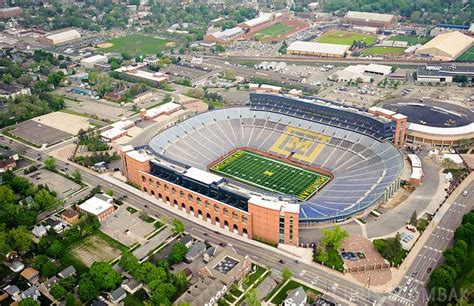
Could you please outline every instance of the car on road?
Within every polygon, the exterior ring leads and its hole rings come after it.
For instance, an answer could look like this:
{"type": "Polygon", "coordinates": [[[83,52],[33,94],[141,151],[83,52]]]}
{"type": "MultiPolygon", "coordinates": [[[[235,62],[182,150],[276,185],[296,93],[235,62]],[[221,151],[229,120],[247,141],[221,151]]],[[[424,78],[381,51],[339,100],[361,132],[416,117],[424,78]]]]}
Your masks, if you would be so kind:
{"type": "Polygon", "coordinates": [[[393,291],[393,293],[397,294],[400,290],[400,287],[396,287],[393,291]]]}
{"type": "Polygon", "coordinates": [[[410,277],[407,282],[407,285],[410,285],[412,281],[412,280],[410,277]]]}
{"type": "Polygon", "coordinates": [[[402,293],[403,291],[405,293],[408,289],[408,287],[406,286],[402,289],[402,293]]]}
{"type": "Polygon", "coordinates": [[[282,258],[281,260],[280,258],[279,263],[284,264],[285,262],[282,258]]]}
{"type": "Polygon", "coordinates": [[[417,271],[414,271],[411,275],[411,277],[416,277],[417,273],[417,271]]]}
{"type": "Polygon", "coordinates": [[[427,273],[430,273],[432,271],[432,267],[428,267],[430,268],[427,268],[427,273]]]}
{"type": "Polygon", "coordinates": [[[466,189],[465,191],[463,191],[462,195],[465,196],[469,193],[468,192],[466,189]]]}

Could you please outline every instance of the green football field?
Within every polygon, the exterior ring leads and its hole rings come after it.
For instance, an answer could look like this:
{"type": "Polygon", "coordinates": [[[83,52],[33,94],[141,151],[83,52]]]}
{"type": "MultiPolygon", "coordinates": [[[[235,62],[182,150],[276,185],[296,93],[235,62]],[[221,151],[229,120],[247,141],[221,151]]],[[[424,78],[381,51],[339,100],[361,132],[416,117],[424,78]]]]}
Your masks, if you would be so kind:
{"type": "Polygon", "coordinates": [[[461,62],[474,62],[474,46],[472,46],[456,59],[456,61],[461,62]]]}
{"type": "Polygon", "coordinates": [[[243,150],[238,150],[210,168],[211,172],[240,181],[259,188],[282,194],[296,196],[299,200],[304,201],[309,198],[326,184],[329,182],[330,178],[323,174],[277,160],[266,157],[255,153],[243,150]]]}
{"type": "Polygon", "coordinates": [[[255,33],[253,36],[255,39],[260,40],[270,37],[277,37],[279,36],[287,33],[293,29],[293,27],[288,25],[278,23],[276,24],[271,26],[263,29],[255,33]]]}

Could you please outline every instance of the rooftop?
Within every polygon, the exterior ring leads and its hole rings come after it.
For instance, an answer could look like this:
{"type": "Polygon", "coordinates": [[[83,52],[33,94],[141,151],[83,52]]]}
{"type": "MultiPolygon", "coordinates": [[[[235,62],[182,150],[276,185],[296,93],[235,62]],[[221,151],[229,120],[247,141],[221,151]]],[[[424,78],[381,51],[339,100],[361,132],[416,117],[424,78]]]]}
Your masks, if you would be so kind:
{"type": "Polygon", "coordinates": [[[289,51],[310,52],[314,53],[333,54],[343,55],[349,50],[350,46],[346,45],[331,44],[325,43],[312,42],[302,41],[295,41],[288,46],[287,50],[289,51]]]}
{"type": "Polygon", "coordinates": [[[214,267],[215,270],[221,273],[226,274],[234,268],[239,262],[239,261],[235,259],[228,256],[226,256],[215,266],[214,267]]]}
{"type": "Polygon", "coordinates": [[[192,179],[203,183],[209,185],[213,183],[219,184],[223,179],[223,178],[219,176],[206,171],[201,170],[197,168],[192,167],[188,169],[187,169],[183,176],[185,176],[192,179]]]}
{"type": "Polygon", "coordinates": [[[106,211],[112,207],[114,205],[96,196],[95,196],[82,203],[79,207],[80,209],[94,215],[98,215],[105,211],[106,211]]]}
{"type": "Polygon", "coordinates": [[[371,20],[374,21],[378,21],[389,22],[396,16],[389,14],[383,14],[368,12],[353,11],[349,11],[345,14],[347,18],[357,19],[361,19],[369,21],[371,20]]]}

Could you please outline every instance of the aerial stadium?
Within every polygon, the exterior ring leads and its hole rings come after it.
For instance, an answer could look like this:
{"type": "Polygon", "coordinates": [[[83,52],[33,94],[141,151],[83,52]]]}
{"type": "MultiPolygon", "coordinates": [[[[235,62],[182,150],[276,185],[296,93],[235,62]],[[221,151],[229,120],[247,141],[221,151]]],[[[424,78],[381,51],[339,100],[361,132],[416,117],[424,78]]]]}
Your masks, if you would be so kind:
{"type": "Polygon", "coordinates": [[[399,124],[393,120],[371,114],[365,111],[310,97],[296,98],[285,95],[256,92],[250,94],[250,106],[225,108],[202,113],[171,126],[157,135],[141,147],[122,146],[122,168],[126,177],[143,191],[198,218],[244,236],[269,242],[298,245],[298,229],[304,227],[312,227],[331,222],[340,222],[363,213],[391,198],[400,185],[400,176],[403,170],[404,157],[393,143],[399,132],[399,124]]]}

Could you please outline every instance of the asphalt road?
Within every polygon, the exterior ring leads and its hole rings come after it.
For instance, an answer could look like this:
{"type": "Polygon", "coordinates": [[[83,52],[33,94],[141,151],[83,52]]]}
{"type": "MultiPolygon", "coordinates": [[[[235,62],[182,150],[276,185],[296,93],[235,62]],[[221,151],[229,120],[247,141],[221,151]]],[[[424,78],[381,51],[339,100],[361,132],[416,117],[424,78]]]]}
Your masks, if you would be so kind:
{"type": "MultiPolygon", "coordinates": [[[[452,241],[453,231],[460,223],[463,215],[474,206],[474,182],[469,185],[470,194],[465,197],[461,196],[455,201],[459,204],[453,204],[440,221],[433,233],[412,265],[407,268],[406,276],[400,284],[400,288],[408,287],[404,293],[402,288],[398,294],[378,294],[349,281],[345,280],[343,275],[328,272],[324,269],[296,261],[290,257],[284,256],[267,249],[257,248],[246,241],[223,235],[195,222],[181,218],[173,212],[160,206],[149,200],[133,193],[119,185],[113,185],[100,177],[87,171],[81,171],[84,182],[92,186],[102,185],[105,189],[112,189],[116,197],[127,195],[126,202],[142,210],[146,213],[158,217],[165,215],[170,218],[180,218],[190,233],[199,238],[215,244],[226,242],[232,245],[239,254],[248,255],[254,260],[263,264],[271,269],[277,275],[281,274],[283,267],[287,266],[293,273],[295,277],[312,284],[319,288],[358,305],[417,305],[426,303],[427,295],[424,287],[429,275],[427,268],[434,267],[442,261],[442,252],[452,241]],[[416,271],[416,277],[408,284],[411,274],[416,271]],[[280,264],[279,260],[285,260],[284,264],[280,264]]],[[[37,159],[40,155],[44,161],[47,156],[47,151],[40,151],[0,136],[0,143],[13,147],[32,159],[37,159]]],[[[63,161],[57,160],[57,167],[61,169],[67,166],[72,172],[76,169],[83,170],[83,168],[72,163],[68,165],[63,161]]]]}
{"type": "MultiPolygon", "coordinates": [[[[426,288],[427,283],[430,275],[429,269],[433,270],[443,262],[442,252],[453,243],[454,230],[460,225],[463,216],[474,208],[474,181],[467,188],[468,193],[465,197],[461,194],[449,208],[436,226],[412,265],[407,268],[402,265],[401,269],[406,269],[406,274],[399,285],[399,290],[398,294],[393,294],[388,298],[391,300],[400,301],[407,299],[414,301],[415,305],[422,304],[426,304],[429,298],[429,293],[426,288]]],[[[428,226],[433,226],[432,223],[428,226]]]]}

